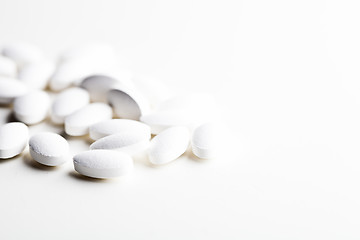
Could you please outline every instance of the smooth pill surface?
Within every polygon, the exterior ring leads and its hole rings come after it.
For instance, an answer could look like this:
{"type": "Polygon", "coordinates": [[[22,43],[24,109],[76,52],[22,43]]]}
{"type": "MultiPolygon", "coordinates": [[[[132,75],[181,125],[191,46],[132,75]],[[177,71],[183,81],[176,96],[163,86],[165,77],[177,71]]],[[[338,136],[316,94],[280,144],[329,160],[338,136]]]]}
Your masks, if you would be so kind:
{"type": "Polygon", "coordinates": [[[94,124],[102,121],[107,120],[112,118],[112,108],[107,105],[103,103],[93,103],[84,107],[65,118],[65,131],[68,135],[75,136],[79,136],[86,135],[89,131],[89,127],[94,124]]]}
{"type": "Polygon", "coordinates": [[[45,92],[40,90],[35,90],[15,99],[14,102],[13,108],[15,116],[18,120],[26,124],[35,124],[40,122],[45,119],[48,113],[49,108],[50,104],[50,99],[49,95],[45,92]]]}
{"type": "Polygon", "coordinates": [[[122,71],[121,73],[108,75],[93,75],[86,78],[81,82],[80,86],[88,91],[90,95],[92,101],[97,102],[107,102],[107,95],[108,91],[115,87],[119,84],[124,84],[122,85],[130,86],[132,85],[131,80],[131,73],[127,71],[122,71]]]}
{"type": "Polygon", "coordinates": [[[65,90],[59,94],[57,96],[53,102],[51,108],[51,119],[54,123],[59,124],[65,123],[64,122],[65,118],[73,113],[78,110],[82,108],[88,104],[90,100],[89,95],[87,91],[81,88],[74,87],[69,89],[65,90]]]}
{"type": "Polygon", "coordinates": [[[71,59],[71,60],[63,62],[58,66],[51,79],[49,83],[51,90],[55,91],[59,91],[64,89],[74,84],[79,83],[85,78],[92,75],[98,74],[102,74],[113,71],[114,64],[111,60],[107,59],[71,59]]]}
{"type": "Polygon", "coordinates": [[[90,150],[76,155],[73,157],[74,167],[77,172],[81,174],[89,177],[98,178],[111,178],[126,175],[133,171],[133,162],[132,158],[128,155],[124,153],[116,151],[108,150],[90,150]]]}
{"type": "Polygon", "coordinates": [[[132,155],[139,153],[148,148],[151,135],[150,130],[145,131],[128,131],[107,136],[96,141],[90,145],[90,149],[109,149],[116,150],[132,155]]]}
{"type": "Polygon", "coordinates": [[[42,132],[44,133],[39,133],[31,137],[29,141],[29,150],[31,155],[34,160],[44,165],[51,166],[57,166],[62,164],[70,159],[69,152],[69,145],[65,138],[64,138],[58,134],[49,132],[42,132]]]}
{"type": "Polygon", "coordinates": [[[50,78],[54,72],[55,70],[55,64],[49,61],[43,61],[39,62],[29,63],[21,67],[17,78],[31,89],[44,89],[47,85],[50,78]]]}
{"type": "Polygon", "coordinates": [[[0,127],[0,157],[1,159],[5,159],[13,157],[22,153],[26,146],[28,141],[28,128],[25,124],[18,122],[11,122],[13,123],[8,123],[0,127]]]}
{"type": "Polygon", "coordinates": [[[126,133],[130,132],[135,133],[144,133],[150,137],[151,133],[150,127],[143,123],[134,120],[124,119],[110,119],[112,120],[108,120],[97,123],[91,126],[90,125],[89,134],[91,139],[96,140],[113,134],[122,133],[126,133]]]}
{"type": "Polygon", "coordinates": [[[11,59],[3,56],[0,56],[0,76],[15,77],[17,73],[17,66],[15,62],[11,59]]]}
{"type": "Polygon", "coordinates": [[[11,78],[7,77],[0,77],[0,104],[8,104],[12,103],[15,98],[23,95],[27,93],[28,89],[24,84],[16,79],[11,78]]]}
{"type": "Polygon", "coordinates": [[[210,123],[206,123],[206,124],[201,125],[195,129],[193,133],[191,142],[193,154],[194,153],[197,157],[202,158],[212,158],[216,156],[218,151],[218,146],[217,142],[219,137],[219,133],[217,128],[214,124],[210,123]]]}
{"type": "Polygon", "coordinates": [[[180,127],[172,127],[165,130],[151,140],[150,145],[148,152],[149,160],[152,164],[159,165],[168,163],[176,159],[182,155],[187,149],[189,144],[190,136],[189,130],[185,127],[178,126],[180,127]]]}
{"type": "Polygon", "coordinates": [[[108,101],[113,108],[115,112],[118,117],[123,118],[137,120],[144,114],[146,114],[149,110],[149,104],[145,98],[138,92],[133,89],[123,87],[118,88],[110,90],[108,93],[108,101]]]}
{"type": "Polygon", "coordinates": [[[9,44],[3,47],[2,54],[14,60],[17,64],[22,65],[27,63],[40,61],[44,59],[44,55],[40,48],[36,46],[29,43],[12,43],[14,44],[9,44]]]}
{"type": "Polygon", "coordinates": [[[75,60],[71,60],[69,61],[63,62],[58,66],[49,82],[49,86],[51,90],[56,91],[60,91],[68,87],[78,80],[87,76],[87,75],[92,73],[91,66],[85,61],[86,62],[75,60]]]}

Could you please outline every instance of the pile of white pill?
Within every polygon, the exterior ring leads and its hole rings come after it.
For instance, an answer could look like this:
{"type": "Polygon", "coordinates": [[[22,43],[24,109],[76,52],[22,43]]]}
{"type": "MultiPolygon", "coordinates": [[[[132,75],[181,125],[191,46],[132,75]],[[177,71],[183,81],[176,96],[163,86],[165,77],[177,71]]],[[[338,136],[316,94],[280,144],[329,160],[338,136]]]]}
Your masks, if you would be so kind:
{"type": "Polygon", "coordinates": [[[166,164],[175,160],[187,151],[191,151],[199,158],[214,158],[218,151],[219,127],[209,120],[216,118],[215,101],[211,95],[202,93],[186,93],[179,95],[172,94],[166,86],[156,79],[135,75],[131,71],[118,67],[117,57],[113,48],[104,44],[89,44],[69,49],[61,54],[56,61],[49,60],[39,47],[26,43],[15,43],[2,46],[0,58],[0,106],[11,108],[17,122],[4,123],[0,128],[0,159],[12,158],[22,153],[28,145],[30,155],[36,162],[48,166],[57,166],[73,159],[74,169],[80,174],[95,178],[113,178],[131,173],[134,167],[133,157],[138,154],[146,154],[149,162],[155,165],[166,164]],[[29,136],[28,126],[43,122],[50,121],[54,124],[62,126],[66,134],[62,136],[51,132],[42,132],[29,136]],[[85,136],[91,143],[88,151],[78,153],[74,156],[70,155],[69,144],[66,140],[67,136],[85,136]]]}

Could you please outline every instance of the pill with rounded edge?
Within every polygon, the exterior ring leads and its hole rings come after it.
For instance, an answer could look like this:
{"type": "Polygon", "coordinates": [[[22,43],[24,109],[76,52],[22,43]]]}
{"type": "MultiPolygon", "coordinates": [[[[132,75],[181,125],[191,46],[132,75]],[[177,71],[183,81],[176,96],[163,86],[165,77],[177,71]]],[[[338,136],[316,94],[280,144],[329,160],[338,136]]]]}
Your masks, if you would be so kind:
{"type": "Polygon", "coordinates": [[[45,119],[48,113],[49,108],[50,104],[50,99],[49,95],[45,92],[41,90],[35,90],[24,95],[16,98],[14,102],[13,108],[15,116],[18,120],[26,124],[35,124],[40,122],[45,119]]]}
{"type": "Polygon", "coordinates": [[[111,74],[105,75],[92,75],[86,78],[81,82],[80,86],[88,91],[93,102],[107,102],[107,92],[111,89],[115,87],[119,84],[124,84],[122,85],[130,86],[132,85],[131,80],[131,76],[132,76],[131,72],[125,70],[118,73],[111,74]]]}
{"type": "Polygon", "coordinates": [[[96,178],[111,178],[126,175],[133,171],[133,162],[132,158],[128,155],[124,153],[116,151],[108,150],[92,150],[84,152],[78,154],[73,157],[73,161],[75,170],[79,173],[86,176],[96,178]]]}
{"type": "Polygon", "coordinates": [[[30,89],[44,89],[47,85],[50,78],[54,72],[55,70],[55,64],[49,61],[41,61],[39,62],[35,62],[26,64],[22,67],[21,67],[18,75],[18,79],[22,82],[26,84],[30,89]]]}
{"type": "Polygon", "coordinates": [[[148,152],[149,161],[153,164],[157,165],[164,164],[168,163],[176,159],[182,155],[187,149],[189,144],[190,136],[189,130],[185,127],[180,126],[176,127],[172,127],[165,130],[156,136],[151,140],[148,152]]]}
{"type": "Polygon", "coordinates": [[[73,113],[65,118],[65,131],[68,135],[75,136],[80,136],[85,135],[89,132],[89,127],[94,124],[102,121],[107,120],[112,118],[112,111],[111,107],[106,104],[102,103],[93,103],[84,107],[73,113]]]}
{"type": "Polygon", "coordinates": [[[11,158],[22,153],[26,146],[28,141],[28,128],[25,124],[18,122],[11,122],[13,123],[8,123],[1,126],[0,127],[0,158],[3,159],[11,158]]]}
{"type": "Polygon", "coordinates": [[[140,153],[149,147],[149,141],[151,137],[151,134],[149,130],[145,131],[127,131],[120,133],[115,134],[104,137],[96,141],[90,145],[90,149],[107,149],[116,150],[132,155],[140,153]]]}
{"type": "Polygon", "coordinates": [[[134,89],[129,88],[124,86],[119,87],[112,89],[108,92],[108,101],[111,106],[113,106],[115,112],[118,117],[123,118],[135,120],[139,120],[140,116],[147,113],[149,110],[149,104],[145,98],[138,92],[134,89]]]}
{"type": "Polygon", "coordinates": [[[88,104],[90,100],[89,95],[87,91],[81,88],[74,87],[63,91],[57,95],[57,96],[53,102],[51,108],[51,119],[54,123],[59,124],[65,123],[64,122],[65,118],[80,109],[84,107],[88,104]]]}
{"type": "Polygon", "coordinates": [[[10,104],[15,98],[23,95],[27,93],[28,90],[26,86],[21,82],[16,79],[15,79],[8,77],[0,77],[0,104],[10,104]]]}
{"type": "Polygon", "coordinates": [[[0,56],[0,76],[15,77],[17,73],[17,66],[15,62],[11,59],[7,57],[3,56],[0,56]]]}
{"type": "Polygon", "coordinates": [[[195,129],[193,133],[191,142],[193,154],[194,153],[197,157],[202,158],[212,158],[216,156],[218,151],[218,144],[217,142],[219,137],[219,133],[217,128],[215,124],[211,123],[206,123],[199,126],[195,129]]]}
{"type": "Polygon", "coordinates": [[[7,44],[7,45],[3,47],[2,54],[12,59],[20,65],[25,64],[31,62],[35,62],[40,61],[44,59],[44,55],[40,48],[36,46],[29,43],[14,43],[10,44],[7,44]]]}
{"type": "Polygon", "coordinates": [[[29,143],[29,150],[30,154],[34,160],[44,165],[51,166],[57,166],[62,164],[70,158],[69,153],[69,145],[65,138],[64,138],[58,134],[49,132],[43,132],[34,135],[30,138],[29,143]]]}
{"type": "Polygon", "coordinates": [[[144,133],[150,137],[151,134],[150,127],[143,123],[134,120],[124,119],[110,119],[112,120],[107,120],[100,122],[97,123],[91,126],[90,125],[89,132],[90,137],[94,140],[98,140],[99,139],[113,134],[120,133],[133,132],[138,133],[136,132],[144,133]]]}
{"type": "Polygon", "coordinates": [[[113,62],[109,59],[72,59],[67,61],[61,62],[58,66],[50,80],[49,85],[50,89],[54,91],[59,91],[64,89],[74,84],[79,83],[85,78],[92,75],[99,74],[105,74],[112,71],[115,67],[113,62]]]}

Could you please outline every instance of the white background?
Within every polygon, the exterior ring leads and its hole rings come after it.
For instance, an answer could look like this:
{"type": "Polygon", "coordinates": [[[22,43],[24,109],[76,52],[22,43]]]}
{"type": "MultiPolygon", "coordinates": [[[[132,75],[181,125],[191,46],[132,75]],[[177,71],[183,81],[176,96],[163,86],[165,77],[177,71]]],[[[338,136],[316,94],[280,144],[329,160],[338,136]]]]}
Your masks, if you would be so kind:
{"type": "MultiPolygon", "coordinates": [[[[132,178],[103,181],[90,180],[75,173],[71,162],[57,168],[45,168],[34,163],[28,155],[0,162],[0,239],[220,239],[360,239],[360,229],[360,6],[357,1],[323,1],[319,0],[285,1],[197,1],[112,1],[108,0],[94,1],[0,0],[0,42],[28,41],[39,45],[52,57],[67,47],[84,42],[107,42],[114,45],[119,53],[127,57],[128,67],[134,71],[155,76],[182,91],[207,91],[215,94],[224,110],[225,124],[232,129],[236,140],[219,159],[200,161],[188,154],[171,164],[155,168],[143,161],[138,161],[132,178]]],[[[72,153],[87,149],[88,144],[81,139],[74,138],[70,140],[72,153]]],[[[44,123],[31,128],[32,133],[49,129],[60,132],[60,128],[44,123]]],[[[6,119],[9,110],[1,109],[2,122],[6,119]]]]}

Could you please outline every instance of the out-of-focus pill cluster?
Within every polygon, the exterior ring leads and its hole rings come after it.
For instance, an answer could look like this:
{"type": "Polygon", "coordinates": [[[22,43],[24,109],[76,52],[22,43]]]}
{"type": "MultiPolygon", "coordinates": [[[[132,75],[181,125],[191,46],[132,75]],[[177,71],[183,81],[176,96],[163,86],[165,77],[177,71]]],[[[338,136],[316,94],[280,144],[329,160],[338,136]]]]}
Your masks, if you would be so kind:
{"type": "Polygon", "coordinates": [[[12,108],[13,113],[18,122],[7,123],[0,126],[0,159],[7,159],[21,154],[28,144],[31,157],[40,164],[51,166],[59,166],[72,158],[75,170],[82,175],[95,178],[108,178],[121,176],[131,173],[133,168],[133,157],[137,154],[146,154],[149,162],[155,165],[166,164],[178,158],[191,147],[193,154],[200,158],[212,158],[217,155],[219,143],[217,141],[220,135],[218,125],[212,122],[216,109],[216,100],[208,93],[187,93],[176,94],[160,81],[156,79],[135,74],[120,67],[114,50],[111,46],[103,44],[88,44],[66,50],[54,61],[48,59],[39,47],[26,43],[3,45],[0,57],[0,106],[12,108]],[[87,136],[92,142],[88,151],[78,153],[70,157],[68,141],[58,133],[44,132],[29,136],[28,126],[40,123],[46,119],[63,127],[67,136],[87,136]],[[56,96],[50,99],[49,92],[56,96]]]}

